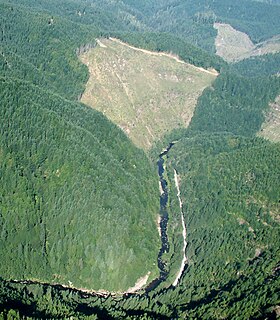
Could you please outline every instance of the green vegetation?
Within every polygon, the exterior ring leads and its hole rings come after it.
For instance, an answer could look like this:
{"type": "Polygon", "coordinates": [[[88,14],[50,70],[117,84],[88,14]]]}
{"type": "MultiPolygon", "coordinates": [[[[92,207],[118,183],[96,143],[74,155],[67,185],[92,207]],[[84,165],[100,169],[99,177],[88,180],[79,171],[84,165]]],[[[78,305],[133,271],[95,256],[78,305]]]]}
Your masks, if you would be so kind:
{"type": "Polygon", "coordinates": [[[102,30],[102,32],[106,32],[114,30],[123,31],[127,31],[127,29],[138,30],[137,25],[138,23],[134,21],[133,17],[129,12],[129,8],[124,7],[120,4],[116,5],[109,0],[83,1],[85,0],[62,0],[58,2],[57,0],[50,0],[46,1],[42,0],[5,0],[4,2],[13,4],[18,6],[20,5],[28,10],[34,12],[47,13],[57,17],[58,16],[81,25],[91,26],[88,31],[102,30]]]}
{"type": "Polygon", "coordinates": [[[157,183],[153,169],[142,152],[136,149],[125,137],[121,130],[109,123],[102,115],[81,105],[71,103],[36,87],[14,80],[1,79],[1,149],[1,258],[6,263],[1,264],[1,275],[13,279],[37,279],[67,284],[70,280],[75,287],[84,287],[90,289],[124,290],[133,285],[138,278],[153,270],[153,264],[156,260],[159,243],[155,222],[157,213],[157,183]]]}
{"type": "Polygon", "coordinates": [[[233,65],[234,70],[246,77],[261,77],[266,76],[275,75],[279,73],[280,67],[280,53],[275,53],[277,54],[268,54],[247,59],[246,59],[234,64],[233,65]]]}
{"type": "Polygon", "coordinates": [[[268,286],[258,286],[258,292],[254,297],[247,300],[245,309],[238,310],[240,304],[238,299],[234,300],[233,296],[237,297],[247,291],[249,286],[250,293],[253,288],[251,280],[252,272],[256,272],[254,279],[258,284],[262,284],[267,274],[273,278],[274,269],[279,258],[279,225],[279,202],[278,204],[280,174],[279,167],[280,145],[274,145],[259,139],[247,139],[230,135],[221,135],[203,136],[198,136],[181,140],[171,149],[169,166],[176,168],[180,175],[181,185],[181,193],[188,234],[188,244],[187,253],[189,264],[181,285],[185,293],[181,301],[177,301],[178,306],[186,302],[191,293],[191,306],[197,301],[205,299],[205,293],[210,293],[233,282],[231,291],[226,290],[214,299],[197,306],[193,310],[188,306],[182,308],[187,316],[192,316],[196,318],[209,318],[209,314],[213,314],[215,318],[223,317],[232,318],[237,315],[247,318],[254,315],[263,303],[261,296],[266,296],[266,304],[275,295],[280,280],[276,278],[271,280],[269,286],[271,291],[267,292],[268,286]],[[255,270],[250,266],[255,263],[262,263],[262,271],[255,270]]]}
{"type": "Polygon", "coordinates": [[[94,36],[98,33],[93,32],[91,35],[83,27],[49,14],[39,14],[31,12],[15,6],[0,4],[1,15],[0,70],[2,76],[9,77],[15,77],[29,81],[37,85],[49,88],[59,94],[71,99],[78,99],[84,88],[84,84],[88,75],[87,69],[77,60],[76,50],[83,45],[88,44],[89,46],[95,44],[94,36]]]}
{"type": "Polygon", "coordinates": [[[213,27],[213,22],[221,22],[230,24],[236,29],[248,34],[253,43],[258,43],[280,33],[280,25],[279,21],[280,7],[276,5],[261,3],[254,1],[236,1],[233,6],[232,0],[222,0],[214,1],[204,0],[199,2],[192,0],[184,0],[154,1],[148,0],[139,2],[134,0],[125,0],[124,2],[137,10],[136,15],[139,20],[155,30],[162,32],[167,32],[180,37],[195,45],[213,52],[215,51],[214,43],[217,32],[213,27]]]}
{"type": "Polygon", "coordinates": [[[194,45],[215,53],[215,39],[217,32],[213,26],[214,22],[228,23],[236,29],[249,35],[253,43],[258,43],[268,39],[280,33],[280,25],[279,21],[280,5],[263,3],[251,0],[245,1],[239,0],[233,5],[231,0],[220,0],[214,1],[204,0],[199,2],[192,0],[158,0],[160,1],[146,0],[139,1],[131,0],[118,1],[102,0],[89,1],[75,0],[63,0],[58,2],[54,0],[45,1],[41,0],[4,0],[7,2],[24,5],[32,10],[36,9],[44,12],[48,12],[68,19],[74,22],[90,26],[97,27],[104,32],[137,32],[141,31],[164,32],[180,38],[194,45]]]}
{"type": "MultiPolygon", "coordinates": [[[[134,319],[197,318],[201,319],[234,318],[246,319],[251,318],[257,319],[266,313],[271,314],[275,305],[280,302],[277,292],[279,285],[279,270],[276,265],[279,260],[279,210],[278,195],[280,176],[279,166],[280,146],[255,138],[250,139],[231,135],[214,134],[210,136],[200,135],[193,138],[184,138],[170,150],[168,167],[176,167],[180,175],[180,185],[184,211],[188,234],[188,244],[187,253],[189,264],[178,287],[151,292],[147,295],[117,298],[81,296],[78,292],[55,288],[30,285],[23,291],[22,286],[3,281],[1,290],[9,290],[8,301],[20,300],[33,307],[24,311],[24,315],[30,315],[33,309],[33,315],[55,315],[74,316],[87,319],[89,315],[94,314],[101,318],[134,319]],[[31,302],[36,302],[36,307],[31,302]]],[[[178,205],[175,201],[171,203],[171,209],[176,211],[178,205]]],[[[170,171],[170,180],[174,179],[170,171]]]]}
{"type": "MultiPolygon", "coordinates": [[[[275,318],[279,304],[280,270],[279,184],[280,178],[280,145],[255,136],[261,134],[272,139],[275,129],[270,107],[276,112],[278,107],[279,81],[278,54],[251,58],[229,66],[219,58],[204,51],[213,52],[216,33],[213,22],[227,23],[248,34],[255,44],[279,34],[279,5],[247,0],[229,1],[158,0],[91,1],[73,0],[4,0],[0,5],[0,214],[0,319],[76,318],[85,319],[252,319],[275,318]],[[178,140],[166,156],[166,179],[168,183],[168,199],[170,252],[164,256],[171,276],[151,292],[115,296],[93,294],[73,288],[82,287],[91,289],[126,290],[151,271],[149,282],[157,276],[156,261],[160,245],[156,224],[159,207],[158,184],[155,167],[145,153],[134,145],[119,128],[100,113],[76,101],[83,95],[88,80],[94,81],[86,67],[77,57],[92,48],[104,53],[94,40],[116,35],[132,45],[157,52],[159,74],[165,64],[167,77],[175,72],[178,79],[187,65],[164,57],[162,52],[171,53],[185,61],[209,69],[215,68],[221,72],[211,86],[205,89],[199,99],[188,129],[180,127],[169,132],[153,145],[149,156],[155,162],[160,151],[174,140],[178,140]],[[178,270],[182,253],[182,241],[179,206],[174,179],[174,168],[178,171],[183,210],[187,231],[187,265],[178,286],[169,286],[178,270]],[[17,282],[12,279],[34,280],[17,282]]],[[[139,58],[151,69],[150,61],[138,54],[130,61],[139,69],[139,58]]],[[[123,63],[115,52],[114,60],[117,72],[123,63]]],[[[127,46],[114,43],[117,53],[128,50],[127,46]]],[[[163,86],[175,88],[172,76],[163,86]]],[[[142,86],[139,100],[146,101],[142,86]]],[[[181,81],[179,90],[188,90],[181,81]]],[[[102,40],[112,50],[111,41],[102,40]]],[[[162,100],[160,91],[154,100],[162,100]]],[[[110,89],[118,82],[113,78],[110,89]]],[[[177,116],[177,111],[164,117],[177,116]]],[[[138,77],[146,85],[138,70],[138,77]]],[[[180,103],[184,105],[185,96],[180,103]]]]}
{"type": "Polygon", "coordinates": [[[191,131],[201,131],[210,133],[217,132],[230,132],[238,135],[251,136],[255,134],[259,131],[264,120],[264,112],[268,106],[268,103],[273,101],[279,93],[280,81],[279,77],[246,78],[233,73],[224,72],[220,75],[214,83],[212,88],[207,88],[199,99],[195,111],[193,120],[190,125],[191,131]]]}
{"type": "Polygon", "coordinates": [[[184,61],[199,67],[202,67],[206,69],[210,69],[213,68],[218,71],[222,71],[220,70],[227,67],[226,63],[220,58],[201,49],[179,38],[175,37],[170,34],[166,33],[149,33],[116,33],[116,36],[122,40],[136,47],[142,48],[153,51],[172,53],[177,55],[184,61]]]}
{"type": "Polygon", "coordinates": [[[7,279],[36,279],[43,281],[56,282],[91,289],[125,290],[133,286],[138,279],[150,271],[153,278],[157,273],[156,262],[159,245],[159,238],[156,232],[156,217],[158,213],[157,179],[154,169],[142,151],[134,147],[121,130],[95,111],[78,103],[73,103],[63,97],[77,99],[83,90],[87,75],[86,68],[78,60],[75,50],[88,40],[88,34],[77,40],[83,29],[70,22],[26,11],[13,6],[1,5],[1,14],[5,18],[2,30],[3,49],[1,57],[1,129],[0,133],[1,149],[1,194],[1,275],[7,279]]]}

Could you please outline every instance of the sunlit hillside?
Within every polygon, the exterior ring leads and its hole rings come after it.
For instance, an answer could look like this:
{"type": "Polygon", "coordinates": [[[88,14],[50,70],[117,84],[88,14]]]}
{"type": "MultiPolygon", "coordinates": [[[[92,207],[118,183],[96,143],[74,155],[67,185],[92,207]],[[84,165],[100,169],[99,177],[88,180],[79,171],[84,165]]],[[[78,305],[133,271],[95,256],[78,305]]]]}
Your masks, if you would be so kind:
{"type": "Polygon", "coordinates": [[[119,125],[137,146],[148,150],[155,141],[159,140],[163,135],[175,128],[182,127],[187,127],[193,115],[197,100],[203,90],[213,82],[217,75],[216,70],[206,70],[186,63],[171,55],[138,49],[115,40],[101,39],[97,47],[84,54],[80,58],[89,67],[90,77],[81,101],[100,111],[115,123],[119,125]]]}

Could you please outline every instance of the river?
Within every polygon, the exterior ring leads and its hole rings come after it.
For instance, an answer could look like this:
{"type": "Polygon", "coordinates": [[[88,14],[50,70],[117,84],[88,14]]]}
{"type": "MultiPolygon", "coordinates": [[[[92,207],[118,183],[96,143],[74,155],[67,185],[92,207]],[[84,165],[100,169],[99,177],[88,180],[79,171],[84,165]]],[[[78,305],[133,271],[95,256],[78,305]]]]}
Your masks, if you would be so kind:
{"type": "Polygon", "coordinates": [[[176,142],[172,142],[166,149],[162,151],[157,162],[159,179],[162,191],[160,197],[160,223],[161,243],[161,247],[158,255],[157,262],[160,273],[159,277],[151,282],[145,289],[146,292],[149,292],[155,289],[159,284],[167,279],[168,273],[165,262],[162,259],[163,254],[169,252],[169,244],[167,232],[168,220],[169,218],[167,209],[168,201],[168,184],[164,176],[165,169],[164,166],[165,162],[164,158],[176,142]]]}
{"type": "MultiPolygon", "coordinates": [[[[166,268],[166,264],[162,258],[164,254],[169,252],[169,244],[167,232],[168,223],[169,217],[167,208],[168,202],[168,183],[164,177],[165,169],[165,162],[164,158],[176,142],[177,141],[170,143],[168,147],[160,153],[159,158],[157,162],[159,179],[162,191],[160,198],[160,223],[161,243],[161,247],[158,254],[157,263],[160,274],[159,277],[154,280],[144,288],[140,290],[140,292],[144,289],[146,293],[153,290],[161,283],[167,279],[169,273],[166,268]]],[[[86,295],[93,295],[105,297],[112,294],[108,292],[104,293],[92,290],[84,290],[73,288],[74,287],[58,284],[50,284],[37,281],[27,280],[18,281],[16,280],[11,280],[12,283],[27,284],[25,285],[35,284],[42,285],[45,287],[50,287],[55,288],[59,290],[70,290],[75,292],[79,292],[86,295]]],[[[183,214],[181,209],[183,229],[184,243],[184,252],[185,250],[186,243],[185,240],[185,229],[183,217],[183,214]]],[[[182,266],[176,279],[176,284],[177,284],[183,272],[182,266]]],[[[122,294],[125,296],[129,296],[135,293],[127,293],[122,294]]],[[[182,209],[181,202],[180,198],[178,197],[180,204],[180,208],[182,209]]],[[[185,264],[185,253],[182,264],[185,264]]],[[[178,189],[178,187],[176,180],[176,185],[178,189]]]]}

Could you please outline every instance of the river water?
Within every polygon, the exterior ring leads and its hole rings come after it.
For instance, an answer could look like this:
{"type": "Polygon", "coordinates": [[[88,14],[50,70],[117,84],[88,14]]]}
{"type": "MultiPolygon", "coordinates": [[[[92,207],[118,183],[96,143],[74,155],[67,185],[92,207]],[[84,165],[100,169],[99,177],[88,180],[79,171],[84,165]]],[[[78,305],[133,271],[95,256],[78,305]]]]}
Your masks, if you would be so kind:
{"type": "MultiPolygon", "coordinates": [[[[169,146],[159,155],[159,159],[157,162],[159,179],[163,193],[160,196],[160,217],[161,247],[158,254],[157,262],[160,273],[159,277],[154,280],[143,289],[147,292],[149,292],[155,289],[159,284],[167,279],[168,273],[165,262],[162,259],[163,254],[169,252],[169,243],[167,234],[168,218],[167,203],[168,205],[168,184],[164,176],[165,169],[164,168],[165,161],[164,158],[176,142],[169,143],[169,146]]],[[[34,284],[42,285],[45,288],[49,287],[60,290],[69,290],[75,292],[79,292],[81,295],[102,296],[102,294],[98,294],[98,292],[84,292],[81,290],[65,286],[58,284],[51,284],[28,280],[19,281],[15,280],[11,280],[10,283],[16,283],[29,285],[34,284]]],[[[123,297],[128,297],[135,294],[133,293],[125,293],[123,297]]]]}
{"type": "Polygon", "coordinates": [[[169,218],[167,209],[168,199],[168,184],[164,176],[165,169],[164,168],[164,162],[165,164],[164,155],[165,157],[176,142],[169,143],[169,146],[159,155],[159,159],[157,162],[159,179],[161,186],[163,192],[160,197],[160,221],[161,243],[161,247],[158,255],[157,262],[160,273],[159,277],[151,282],[145,289],[146,292],[149,292],[155,289],[161,282],[165,281],[168,275],[168,271],[166,269],[166,265],[162,258],[163,254],[169,252],[169,243],[167,233],[168,220],[169,218]]]}

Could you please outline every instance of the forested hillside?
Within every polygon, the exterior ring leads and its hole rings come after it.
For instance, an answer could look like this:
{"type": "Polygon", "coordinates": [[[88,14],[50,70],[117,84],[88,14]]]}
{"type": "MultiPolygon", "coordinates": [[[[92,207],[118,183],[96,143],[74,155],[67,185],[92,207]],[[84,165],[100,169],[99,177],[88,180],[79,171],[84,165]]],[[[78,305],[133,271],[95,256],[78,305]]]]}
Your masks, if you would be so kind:
{"type": "Polygon", "coordinates": [[[74,286],[97,289],[123,290],[133,285],[139,277],[152,270],[152,266],[156,259],[159,240],[157,235],[155,222],[157,213],[157,187],[152,168],[142,152],[134,148],[119,129],[108,123],[103,116],[80,105],[75,105],[32,86],[15,80],[1,79],[1,156],[2,160],[1,189],[1,253],[2,259],[1,274],[7,278],[38,279],[64,283],[72,282],[74,286]]]}
{"type": "Polygon", "coordinates": [[[70,99],[78,99],[84,88],[84,83],[87,78],[87,69],[77,60],[76,51],[79,47],[86,45],[93,46],[95,43],[95,37],[97,34],[94,29],[90,32],[81,26],[66,20],[47,14],[40,14],[15,6],[6,5],[0,2],[1,16],[0,68],[1,75],[8,77],[15,77],[29,81],[37,85],[46,87],[70,99]]]}
{"type": "MultiPolygon", "coordinates": [[[[279,316],[280,256],[280,183],[280,145],[260,137],[276,141],[279,133],[278,117],[280,86],[278,53],[251,57],[236,63],[227,63],[215,54],[216,22],[227,24],[247,34],[255,45],[280,34],[280,7],[278,1],[184,0],[60,0],[0,0],[0,307],[0,319],[275,319],[279,316]],[[99,87],[91,87],[89,105],[101,98],[103,106],[110,105],[117,113],[129,107],[121,102],[130,81],[135,82],[141,93],[134,109],[139,112],[150,104],[168,120],[160,132],[152,132],[157,138],[144,147],[140,137],[137,148],[125,130],[130,124],[124,111],[122,125],[112,122],[103,114],[80,102],[90,83],[98,83],[99,87]],[[174,83],[190,95],[178,97],[182,106],[195,96],[198,102],[193,107],[188,127],[180,122],[183,114],[178,114],[172,99],[178,96],[174,83]],[[194,64],[193,68],[216,76],[207,82],[208,88],[195,93],[196,82],[192,83],[182,69],[186,64],[194,64]],[[130,46],[154,52],[130,60],[130,71],[122,69],[127,78],[119,74],[125,59],[121,54],[130,46]],[[155,75],[172,98],[161,106],[163,91],[155,91],[155,75]],[[93,72],[89,63],[82,58],[95,50],[100,51],[93,72]],[[112,46],[108,37],[118,38],[126,44],[112,46]],[[115,53],[104,62],[105,46],[115,53]],[[123,90],[117,100],[112,92],[113,87],[123,90]],[[176,65],[166,63],[165,58],[171,54],[176,65]],[[143,80],[145,74],[150,74],[151,81],[143,80]],[[152,55],[165,59],[154,62],[152,55]],[[104,78],[111,89],[105,91],[104,78]],[[176,126],[169,125],[175,118],[176,126]]],[[[155,113],[148,111],[146,117],[152,125],[158,125],[155,113]]]]}
{"type": "Polygon", "coordinates": [[[75,104],[64,98],[77,99],[82,92],[88,72],[78,59],[75,51],[89,40],[89,32],[82,33],[83,28],[59,18],[36,14],[13,6],[2,5],[1,14],[5,20],[2,26],[1,83],[1,234],[1,275],[8,279],[34,279],[92,289],[125,290],[133,286],[138,279],[150,272],[152,277],[158,273],[155,267],[159,244],[159,237],[156,231],[156,222],[158,211],[156,172],[142,151],[136,149],[120,130],[98,113],[80,104],[75,104]]]}
{"type": "Polygon", "coordinates": [[[215,52],[215,39],[217,32],[213,26],[213,22],[221,22],[230,24],[236,29],[248,34],[253,43],[258,43],[280,33],[280,29],[279,17],[280,11],[280,6],[275,3],[268,4],[250,0],[246,1],[237,0],[234,6],[231,0],[222,0],[214,1],[204,0],[199,2],[192,0],[162,0],[158,1],[148,0],[139,1],[131,0],[114,1],[104,0],[63,0],[58,3],[54,0],[47,1],[41,0],[37,1],[33,0],[4,0],[7,2],[24,5],[30,8],[47,12],[67,18],[75,22],[97,27],[106,32],[119,31],[141,32],[145,31],[160,32],[166,32],[179,37],[187,41],[208,51],[215,52]]]}
{"type": "Polygon", "coordinates": [[[124,0],[125,3],[140,11],[137,16],[141,22],[143,21],[149,26],[159,31],[172,33],[194,44],[211,51],[214,52],[214,42],[216,35],[216,31],[213,27],[213,22],[221,22],[228,23],[238,30],[247,33],[255,44],[280,33],[280,28],[279,20],[280,8],[278,5],[271,5],[263,3],[258,3],[254,1],[238,1],[234,3],[230,0],[224,1],[225,0],[212,1],[206,0],[198,2],[193,0],[175,1],[176,0],[164,1],[165,0],[155,2],[148,0],[144,1],[124,0]]]}
{"type": "Polygon", "coordinates": [[[265,116],[265,120],[258,134],[259,135],[274,142],[280,142],[280,96],[279,96],[271,103],[270,104],[268,109],[266,112],[265,116]]]}
{"type": "Polygon", "coordinates": [[[234,64],[233,63],[233,68],[244,76],[251,77],[259,77],[264,76],[275,75],[279,74],[280,66],[280,53],[276,53],[274,54],[268,54],[256,57],[249,58],[234,64]]]}
{"type": "MultiPolygon", "coordinates": [[[[248,139],[230,135],[198,135],[194,138],[186,138],[178,142],[171,150],[169,154],[170,161],[168,167],[177,169],[180,179],[180,187],[185,219],[188,233],[188,246],[187,250],[188,266],[182,284],[186,289],[185,294],[178,303],[187,317],[202,318],[208,319],[210,314],[214,318],[234,318],[237,314],[242,320],[250,317],[257,318],[264,306],[272,305],[278,301],[277,292],[279,285],[279,279],[276,275],[279,258],[279,194],[280,186],[279,145],[274,145],[259,139],[248,139]],[[191,299],[190,305],[183,305],[191,299]],[[219,289],[223,290],[218,294],[219,289]]],[[[170,180],[174,172],[169,171],[170,180]]]]}
{"type": "Polygon", "coordinates": [[[214,83],[212,88],[207,88],[199,100],[196,108],[194,117],[190,125],[191,131],[200,131],[212,133],[215,132],[229,132],[245,136],[249,136],[254,135],[259,130],[264,119],[264,112],[268,106],[269,102],[273,101],[279,93],[280,83],[280,77],[273,77],[246,78],[236,74],[224,72],[220,75],[214,83]]]}
{"type": "MultiPolygon", "coordinates": [[[[279,249],[279,160],[280,152],[279,145],[274,145],[261,139],[254,138],[250,139],[231,135],[214,134],[209,136],[199,135],[193,138],[184,138],[171,149],[167,166],[171,191],[170,210],[177,213],[178,205],[175,187],[173,183],[173,168],[177,169],[180,179],[180,185],[184,215],[187,226],[188,245],[187,249],[188,265],[178,287],[174,288],[155,290],[145,295],[118,298],[116,303],[112,297],[98,297],[83,296],[78,292],[43,286],[27,286],[28,290],[23,299],[23,292],[20,285],[2,282],[1,292],[8,290],[6,297],[10,303],[20,300],[28,304],[36,302],[36,308],[33,306],[18,314],[29,315],[76,316],[87,319],[84,312],[96,315],[100,318],[135,319],[164,319],[175,318],[216,319],[220,318],[261,319],[267,314],[272,316],[274,308],[279,302],[279,249]],[[80,304],[87,305],[85,310],[80,304]]],[[[181,239],[177,237],[173,239],[175,247],[181,247],[181,239]]]]}

